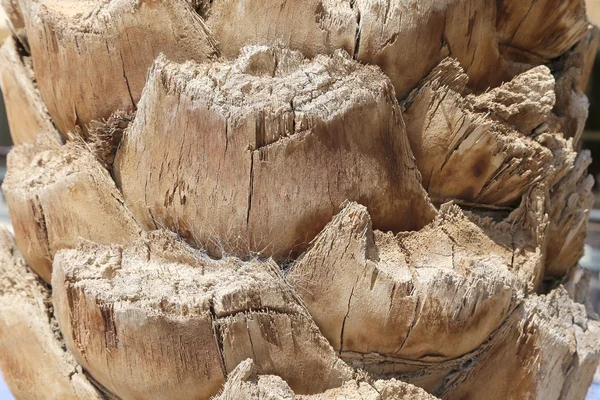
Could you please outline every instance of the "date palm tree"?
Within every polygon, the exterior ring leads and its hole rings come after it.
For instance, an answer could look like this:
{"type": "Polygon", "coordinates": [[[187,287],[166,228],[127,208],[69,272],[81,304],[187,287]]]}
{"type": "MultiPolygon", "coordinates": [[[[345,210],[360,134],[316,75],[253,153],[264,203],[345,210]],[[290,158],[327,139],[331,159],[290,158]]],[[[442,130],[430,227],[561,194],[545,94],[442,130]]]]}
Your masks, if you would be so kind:
{"type": "Polygon", "coordinates": [[[588,212],[593,203],[590,153],[580,148],[589,103],[584,93],[598,46],[598,33],[587,21],[584,0],[3,0],[13,33],[0,50],[0,78],[14,143],[3,187],[15,233],[0,231],[0,366],[10,388],[18,399],[490,399],[583,399],[600,359],[600,323],[587,301],[588,276],[578,268],[586,234],[588,212]]]}

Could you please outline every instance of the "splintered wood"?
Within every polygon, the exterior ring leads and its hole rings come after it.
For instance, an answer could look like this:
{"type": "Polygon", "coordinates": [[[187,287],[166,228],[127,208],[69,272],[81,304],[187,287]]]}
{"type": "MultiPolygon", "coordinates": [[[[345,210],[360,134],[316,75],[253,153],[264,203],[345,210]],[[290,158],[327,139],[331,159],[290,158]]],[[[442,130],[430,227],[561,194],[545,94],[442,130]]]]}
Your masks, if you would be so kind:
{"type": "Polygon", "coordinates": [[[0,368],[17,399],[111,399],[324,400],[343,399],[398,400],[525,399],[582,400],[600,360],[600,324],[594,310],[586,307],[587,281],[576,265],[583,252],[589,210],[593,205],[590,153],[580,148],[589,103],[585,94],[600,36],[586,21],[584,0],[85,0],[2,0],[13,34],[0,49],[0,80],[14,144],[3,186],[16,238],[0,230],[0,368]]]}
{"type": "MultiPolygon", "coordinates": [[[[408,97],[403,105],[407,134],[426,188],[434,203],[440,204],[449,201],[478,209],[501,210],[509,206],[521,205],[513,215],[520,212],[536,215],[527,227],[539,231],[533,235],[549,250],[546,256],[546,276],[561,277],[574,267],[582,255],[587,228],[587,214],[593,203],[593,178],[586,173],[591,160],[587,151],[577,154],[573,146],[573,139],[566,140],[556,128],[552,111],[555,103],[555,81],[548,68],[541,66],[520,74],[511,81],[480,95],[463,96],[468,79],[458,62],[445,58],[408,97]],[[531,213],[524,199],[542,202],[541,210],[531,213]],[[549,214],[549,227],[540,230],[546,225],[544,214],[549,214]]],[[[533,279],[537,286],[545,273],[540,270],[540,275],[533,279]]]]}
{"type": "Polygon", "coordinates": [[[63,332],[67,346],[84,368],[113,393],[124,399],[207,398],[218,391],[228,373],[247,358],[253,358],[258,371],[263,374],[277,374],[287,381],[298,393],[319,393],[331,387],[336,387],[352,376],[352,371],[338,358],[295,295],[280,275],[278,266],[272,261],[242,261],[232,258],[216,261],[178,241],[173,235],[158,231],[147,235],[125,248],[83,243],[75,250],[61,251],[55,256],[53,278],[53,300],[56,317],[63,332]]]}
{"type": "Polygon", "coordinates": [[[477,348],[499,327],[514,306],[519,292],[519,283],[511,273],[513,254],[512,250],[489,239],[482,230],[462,216],[457,207],[445,208],[435,222],[418,232],[396,236],[390,233],[374,232],[366,208],[355,204],[349,204],[315,240],[309,249],[294,265],[287,278],[303,299],[315,321],[332,345],[343,357],[386,360],[391,363],[394,358],[428,361],[438,361],[456,358],[477,348]]]}
{"type": "Polygon", "coordinates": [[[147,71],[156,56],[163,52],[175,61],[184,61],[188,59],[205,60],[215,52],[214,43],[210,40],[204,22],[194,13],[190,12],[184,0],[161,1],[143,0],[114,1],[20,0],[34,69],[41,94],[56,125],[64,136],[78,126],[84,129],[91,121],[106,118],[119,109],[134,109],[145,83],[147,71]]]}
{"type": "Polygon", "coordinates": [[[218,41],[222,54],[234,58],[245,44],[279,44],[298,50],[311,57],[317,54],[331,53],[336,49],[343,49],[360,62],[379,65],[395,86],[398,96],[403,97],[444,57],[451,56],[457,59],[465,66],[473,88],[484,90],[491,86],[496,86],[533,66],[549,62],[567,51],[589,32],[589,26],[585,18],[585,8],[580,0],[527,0],[523,1],[457,0],[426,1],[420,0],[307,0],[303,1],[285,0],[224,0],[210,3],[203,10],[209,28],[218,41]]]}
{"type": "Polygon", "coordinates": [[[218,400],[259,400],[269,396],[276,399],[295,400],[319,400],[342,399],[381,400],[432,400],[437,399],[423,390],[412,385],[394,379],[371,382],[355,380],[345,382],[342,387],[328,390],[321,394],[313,395],[296,395],[285,381],[278,376],[258,375],[253,361],[249,359],[240,363],[231,374],[226,383],[221,394],[213,399],[218,400]]]}
{"type": "Polygon", "coordinates": [[[36,274],[29,270],[17,248],[12,235],[4,229],[0,229],[0,315],[0,364],[3,376],[12,392],[17,398],[30,399],[103,399],[101,395],[88,380],[70,352],[66,350],[53,315],[49,289],[36,274]]]}
{"type": "Polygon", "coordinates": [[[110,176],[87,149],[81,144],[71,143],[61,146],[54,141],[52,135],[41,132],[36,143],[16,146],[8,156],[8,171],[2,186],[15,232],[16,240],[28,264],[48,283],[51,279],[52,259],[58,249],[76,247],[79,236],[100,243],[123,243],[134,238],[140,231],[130,212],[124,207],[122,198],[110,176]]]}
{"type": "Polygon", "coordinates": [[[212,255],[233,254],[243,257],[253,253],[281,260],[296,255],[329,221],[346,199],[359,201],[372,208],[372,217],[377,228],[396,231],[419,229],[433,218],[434,211],[422,187],[404,131],[393,89],[384,75],[375,68],[361,66],[339,53],[331,57],[319,56],[308,62],[298,52],[262,47],[248,47],[234,63],[192,64],[173,64],[160,57],[152,69],[134,120],[126,132],[116,157],[115,174],[127,204],[143,227],[147,229],[169,228],[193,244],[205,247],[212,255]]]}
{"type": "Polygon", "coordinates": [[[439,218],[419,232],[405,233],[395,236],[372,230],[368,213],[363,206],[349,204],[318,237],[309,249],[296,263],[287,278],[302,298],[318,326],[342,359],[379,377],[398,377],[444,399],[481,398],[501,399],[526,397],[550,399],[583,398],[586,390],[577,388],[583,382],[589,382],[600,357],[597,336],[600,332],[600,323],[587,319],[585,307],[572,301],[562,287],[545,296],[530,295],[524,300],[527,288],[518,283],[513,251],[508,243],[492,241],[481,228],[466,218],[456,206],[443,206],[439,218]]]}

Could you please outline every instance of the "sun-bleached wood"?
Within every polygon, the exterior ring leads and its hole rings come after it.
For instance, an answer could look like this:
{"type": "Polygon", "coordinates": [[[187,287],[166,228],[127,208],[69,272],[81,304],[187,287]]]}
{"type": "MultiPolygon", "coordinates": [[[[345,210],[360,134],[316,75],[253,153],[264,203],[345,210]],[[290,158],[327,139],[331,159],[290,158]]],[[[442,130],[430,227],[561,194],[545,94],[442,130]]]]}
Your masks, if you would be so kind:
{"type": "Polygon", "coordinates": [[[533,135],[533,130],[544,123],[548,118],[555,103],[554,79],[547,67],[538,67],[522,74],[510,82],[479,96],[462,96],[468,78],[456,60],[448,59],[441,62],[404,103],[404,117],[407,133],[426,189],[435,202],[440,203],[451,200],[460,200],[483,206],[504,206],[518,203],[527,190],[535,183],[555,174],[553,152],[540,142],[543,136],[533,135]]]}
{"type": "Polygon", "coordinates": [[[354,380],[345,382],[342,387],[328,390],[323,393],[314,395],[296,395],[285,381],[278,376],[258,375],[254,363],[250,358],[240,363],[230,375],[222,391],[214,400],[260,400],[266,397],[272,400],[332,400],[336,399],[357,400],[435,400],[436,398],[423,390],[414,386],[394,379],[373,381],[361,380],[354,380]]]}
{"type": "Polygon", "coordinates": [[[53,316],[49,289],[36,274],[28,269],[20,253],[10,232],[1,227],[0,232],[0,349],[0,365],[4,379],[15,397],[19,399],[84,400],[99,400],[104,398],[88,380],[80,367],[69,352],[64,347],[61,336],[53,316]]]}
{"type": "Polygon", "coordinates": [[[377,0],[278,0],[274,3],[263,0],[224,0],[216,2],[204,2],[202,13],[224,56],[235,58],[242,47],[248,44],[283,45],[312,57],[317,54],[330,54],[337,49],[343,49],[360,62],[379,65],[393,83],[399,97],[403,97],[447,55],[458,59],[470,78],[470,86],[482,91],[491,86],[497,86],[534,65],[547,63],[566,52],[587,34],[590,28],[586,19],[582,0],[536,0],[516,1],[494,0],[391,1],[377,0]]]}
{"type": "MultiPolygon", "coordinates": [[[[450,201],[478,209],[508,210],[522,203],[525,196],[542,203],[540,212],[549,214],[548,226],[540,231],[539,240],[546,249],[546,271],[533,280],[539,283],[544,274],[550,277],[561,277],[574,267],[582,255],[587,227],[587,215],[593,204],[593,178],[586,173],[591,160],[587,150],[578,154],[573,147],[578,138],[566,139],[559,130],[562,125],[554,114],[557,88],[553,75],[546,66],[536,67],[517,76],[511,81],[480,95],[462,95],[468,78],[455,60],[445,58],[403,103],[406,130],[422,176],[424,186],[435,203],[450,201]]],[[[529,225],[539,230],[542,226],[540,220],[529,225]]]]}
{"type": "Polygon", "coordinates": [[[2,185],[15,233],[16,241],[28,265],[48,283],[51,279],[52,259],[56,251],[62,248],[74,248],[81,237],[103,243],[122,243],[138,235],[140,230],[129,211],[125,208],[122,198],[109,174],[82,143],[69,143],[63,146],[56,143],[52,134],[40,133],[35,144],[25,144],[12,149],[8,157],[8,172],[2,185]]]}
{"type": "Polygon", "coordinates": [[[55,314],[69,350],[95,379],[121,399],[204,399],[216,394],[228,374],[244,359],[253,358],[260,374],[276,374],[282,377],[299,393],[319,393],[329,388],[337,387],[352,377],[353,371],[342,362],[314,324],[310,316],[280,275],[278,266],[272,261],[242,261],[236,258],[213,260],[175,238],[175,234],[158,231],[149,234],[125,247],[96,245],[90,242],[83,243],[75,250],[62,250],[55,256],[52,285],[55,314]]]}
{"type": "Polygon", "coordinates": [[[557,289],[546,297],[531,296],[531,287],[519,278],[519,263],[539,256],[534,252],[520,254],[499,236],[489,237],[485,230],[464,216],[457,206],[444,205],[437,220],[419,232],[391,235],[373,230],[365,207],[350,203],[315,240],[309,249],[296,263],[286,278],[303,299],[320,329],[343,359],[353,366],[362,368],[378,376],[394,376],[421,387],[444,399],[489,397],[493,399],[522,398],[527,393],[535,394],[532,398],[581,398],[582,388],[587,387],[600,358],[600,344],[596,338],[600,328],[598,322],[588,318],[584,306],[572,302],[564,289],[557,289]],[[561,368],[554,367],[562,359],[561,368]]]}
{"type": "Polygon", "coordinates": [[[580,149],[589,102],[585,94],[600,36],[586,21],[584,0],[3,0],[14,37],[0,52],[0,74],[18,147],[10,155],[5,190],[19,246],[33,270],[53,282],[51,306],[48,287],[24,267],[14,243],[0,249],[0,364],[19,398],[69,398],[194,398],[359,399],[438,398],[582,400],[599,361],[598,319],[587,301],[586,277],[577,266],[585,238],[588,211],[593,202],[589,153],[580,149]]]}
{"type": "Polygon", "coordinates": [[[197,65],[192,63],[178,64],[159,58],[152,69],[134,120],[125,133],[115,161],[115,175],[126,202],[145,229],[169,228],[193,244],[208,249],[211,254],[234,254],[240,256],[256,253],[281,260],[296,254],[321,230],[347,199],[359,201],[371,208],[374,224],[381,229],[397,231],[419,229],[433,218],[435,212],[422,187],[406,137],[393,87],[377,68],[357,64],[342,53],[305,60],[299,53],[277,48],[251,46],[234,62],[197,65]]]}
{"type": "Polygon", "coordinates": [[[65,137],[78,125],[86,132],[86,126],[94,120],[101,120],[120,110],[134,110],[145,82],[147,71],[156,56],[163,52],[176,61],[194,60],[202,61],[216,54],[214,44],[202,20],[184,0],[160,1],[114,0],[108,1],[96,0],[84,1],[58,0],[19,0],[25,24],[33,65],[41,94],[56,125],[65,137]]]}
{"type": "MultiPolygon", "coordinates": [[[[600,359],[600,345],[597,338],[600,333],[599,321],[588,318],[584,305],[573,302],[563,288],[559,287],[547,295],[529,297],[509,317],[498,331],[477,351],[460,358],[452,366],[446,365],[455,371],[446,372],[447,382],[433,392],[442,398],[451,400],[469,398],[509,399],[530,398],[555,400],[572,399],[584,399],[600,359]]],[[[406,380],[415,383],[422,378],[416,373],[413,378],[406,376],[406,380]]],[[[440,368],[430,368],[437,374],[440,368]]]]}
{"type": "Polygon", "coordinates": [[[365,207],[350,202],[332,221],[295,263],[287,277],[304,301],[318,326],[342,357],[384,360],[393,364],[393,359],[435,362],[453,359],[476,349],[497,329],[516,305],[519,295],[525,291],[525,286],[510,272],[517,267],[511,243],[494,242],[476,225],[468,220],[456,206],[444,205],[437,219],[419,232],[395,235],[373,230],[371,220],[365,207]]]}
{"type": "Polygon", "coordinates": [[[0,84],[4,98],[10,133],[14,144],[33,143],[36,135],[41,131],[52,132],[56,137],[57,143],[60,139],[60,135],[56,131],[48,113],[45,105],[35,84],[30,58],[19,53],[18,44],[13,37],[8,37],[0,50],[0,84]]]}

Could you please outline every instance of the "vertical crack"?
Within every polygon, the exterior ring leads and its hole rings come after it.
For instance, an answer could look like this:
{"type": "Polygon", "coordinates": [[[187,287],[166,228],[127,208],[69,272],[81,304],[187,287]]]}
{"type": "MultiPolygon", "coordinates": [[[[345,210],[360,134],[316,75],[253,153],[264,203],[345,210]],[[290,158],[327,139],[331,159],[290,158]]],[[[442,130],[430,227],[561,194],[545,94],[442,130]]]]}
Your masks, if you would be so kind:
{"type": "Polygon", "coordinates": [[[136,103],[132,94],[131,88],[127,77],[126,74],[124,61],[122,53],[120,53],[120,55],[122,66],[123,77],[126,84],[131,103],[134,110],[137,108],[136,103]]]}
{"type": "Polygon", "coordinates": [[[351,301],[353,296],[354,291],[360,277],[360,275],[358,275],[354,285],[353,286],[348,300],[347,307],[347,311],[344,317],[342,324],[340,335],[340,346],[339,353],[341,356],[342,350],[343,352],[344,334],[346,322],[350,312],[351,301]]]}
{"type": "Polygon", "coordinates": [[[221,369],[224,377],[227,378],[227,373],[225,364],[224,353],[223,340],[222,333],[220,327],[218,323],[217,317],[214,305],[214,296],[210,299],[209,308],[212,320],[213,334],[217,347],[220,359],[221,369]]]}
{"type": "Polygon", "coordinates": [[[254,150],[251,154],[250,164],[249,185],[247,205],[246,228],[247,234],[249,230],[249,222],[251,213],[252,203],[253,186],[254,160],[254,150]]]}
{"type": "MultiPolygon", "coordinates": [[[[356,19],[357,25],[355,37],[355,42],[353,55],[353,59],[356,60],[358,59],[359,51],[361,36],[361,15],[360,10],[356,10],[356,19]]],[[[353,9],[355,8],[355,4],[356,0],[351,0],[350,4],[350,8],[353,9]]]]}

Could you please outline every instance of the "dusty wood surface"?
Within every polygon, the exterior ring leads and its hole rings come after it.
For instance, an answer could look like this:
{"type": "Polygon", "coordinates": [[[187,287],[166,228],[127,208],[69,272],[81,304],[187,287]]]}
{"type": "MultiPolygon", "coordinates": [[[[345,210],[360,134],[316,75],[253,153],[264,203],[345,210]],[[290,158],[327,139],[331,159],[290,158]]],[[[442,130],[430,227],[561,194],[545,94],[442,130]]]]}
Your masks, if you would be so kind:
{"type": "Polygon", "coordinates": [[[0,361],[3,377],[16,399],[75,399],[82,400],[103,398],[101,394],[89,383],[81,368],[64,346],[61,335],[53,315],[50,292],[47,286],[36,274],[29,270],[17,248],[12,235],[4,229],[0,229],[0,271],[2,275],[0,279],[0,350],[2,355],[0,361]]]}
{"type": "Polygon", "coordinates": [[[72,143],[62,146],[57,144],[52,133],[48,134],[41,133],[35,144],[26,144],[13,148],[8,157],[8,171],[2,186],[7,203],[17,242],[28,264],[49,284],[51,277],[52,258],[56,251],[62,248],[73,248],[81,237],[103,243],[122,243],[135,237],[141,231],[128,209],[124,207],[122,198],[110,176],[82,143],[72,143]]]}
{"type": "Polygon", "coordinates": [[[330,53],[341,47],[359,61],[379,65],[391,79],[399,96],[404,97],[439,62],[446,56],[457,58],[465,68],[471,80],[471,87],[482,90],[490,86],[496,86],[535,65],[546,63],[563,54],[588,32],[583,3],[579,0],[507,1],[503,0],[383,1],[379,0],[327,1],[308,0],[304,1],[278,0],[274,3],[257,0],[248,1],[228,0],[209,3],[202,11],[223,55],[232,58],[245,44],[281,44],[301,51],[311,57],[317,54],[330,53]]]}
{"type": "Polygon", "coordinates": [[[562,287],[545,296],[531,295],[527,286],[517,284],[518,266],[506,243],[492,241],[483,230],[463,216],[457,206],[445,206],[438,220],[420,232],[395,236],[372,231],[366,208],[350,203],[332,222],[294,266],[286,278],[297,290],[322,331],[345,361],[381,377],[397,376],[438,396],[450,399],[487,397],[497,399],[533,397],[548,399],[583,398],[585,393],[583,382],[590,382],[600,355],[597,337],[600,327],[597,321],[589,319],[585,307],[572,301],[562,287]]]}
{"type": "Polygon", "coordinates": [[[92,121],[107,118],[115,111],[134,109],[145,83],[147,71],[156,56],[163,52],[176,62],[191,59],[202,61],[215,52],[213,41],[209,38],[204,23],[188,6],[184,0],[162,1],[121,1],[19,0],[33,63],[41,94],[56,125],[64,136],[78,125],[84,129],[92,121]]]}
{"type": "Polygon", "coordinates": [[[481,205],[504,206],[518,203],[531,185],[554,174],[552,151],[539,142],[545,138],[537,133],[532,136],[532,131],[546,121],[554,105],[554,79],[546,67],[538,67],[527,72],[504,85],[479,96],[461,96],[468,79],[457,62],[446,58],[404,102],[407,133],[423,179],[423,184],[431,197],[439,202],[458,199],[481,205]]]}
{"type": "Polygon", "coordinates": [[[30,268],[52,285],[53,306],[49,305],[50,289],[27,270],[9,236],[0,252],[0,363],[12,389],[22,398],[92,398],[99,394],[120,398],[260,398],[293,399],[368,398],[583,399],[600,356],[598,317],[586,307],[586,281],[577,268],[592,202],[589,152],[581,151],[581,133],[588,113],[585,92],[600,36],[586,21],[583,0],[243,0],[86,0],[3,0],[14,37],[0,49],[0,77],[17,146],[10,154],[4,187],[18,246],[30,268]]]}
{"type": "Polygon", "coordinates": [[[372,217],[377,228],[394,231],[419,229],[433,218],[435,212],[422,188],[389,81],[375,68],[361,66],[339,53],[332,57],[320,56],[311,61],[305,60],[299,53],[263,47],[248,47],[235,63],[198,64],[175,64],[159,59],[152,70],[134,121],[126,131],[116,159],[115,174],[127,204],[145,229],[169,228],[214,255],[224,254],[273,256],[279,260],[295,256],[325,225],[347,199],[359,201],[372,208],[372,217]]]}
{"type": "MultiPolygon", "coordinates": [[[[0,84],[4,98],[11,136],[14,144],[33,143],[37,132],[44,131],[51,132],[55,130],[45,105],[34,82],[33,71],[31,67],[31,59],[20,54],[19,44],[10,36],[0,49],[0,84]]],[[[58,141],[60,135],[56,134],[58,141]]]]}
{"type": "Polygon", "coordinates": [[[520,74],[511,81],[480,95],[462,96],[468,78],[456,61],[447,58],[437,66],[403,104],[406,129],[426,189],[434,202],[454,201],[480,209],[498,210],[505,206],[518,206],[524,211],[528,206],[522,202],[527,197],[544,203],[539,213],[548,213],[548,227],[540,230],[544,224],[541,219],[528,224],[539,230],[538,240],[544,241],[546,268],[533,280],[539,282],[542,276],[561,277],[574,267],[582,255],[587,226],[587,215],[593,204],[593,178],[586,173],[591,160],[589,152],[576,152],[574,146],[577,138],[565,139],[561,129],[565,125],[556,121],[555,107],[557,85],[548,68],[541,66],[520,74]]]}
{"type": "Polygon", "coordinates": [[[55,257],[53,276],[53,302],[56,315],[68,348],[92,376],[112,392],[123,399],[148,399],[171,398],[186,399],[207,398],[218,391],[228,373],[246,358],[253,358],[260,374],[276,374],[282,377],[299,393],[319,393],[330,387],[337,387],[352,376],[352,371],[337,356],[325,338],[321,335],[307,312],[281,277],[278,266],[271,261],[255,261],[245,262],[232,258],[216,261],[176,239],[174,234],[157,231],[124,248],[84,243],[75,250],[60,251],[55,257]]]}
{"type": "Polygon", "coordinates": [[[328,390],[321,394],[313,395],[296,395],[285,381],[278,376],[258,375],[253,361],[249,359],[241,362],[230,375],[222,391],[214,400],[258,400],[267,397],[274,400],[331,400],[335,399],[358,400],[432,400],[436,398],[428,394],[423,390],[414,386],[394,379],[369,382],[362,380],[345,382],[342,387],[328,390]]]}
{"type": "Polygon", "coordinates": [[[519,266],[512,265],[514,252],[506,248],[510,243],[496,243],[487,237],[483,231],[465,218],[457,207],[445,207],[438,219],[419,232],[395,236],[390,233],[374,232],[369,215],[365,207],[350,203],[328,226],[313,243],[311,247],[294,265],[286,278],[298,291],[323,333],[342,356],[384,359],[403,359],[428,362],[450,360],[476,349],[496,330],[515,306],[518,295],[525,290],[510,270],[519,266]]]}

